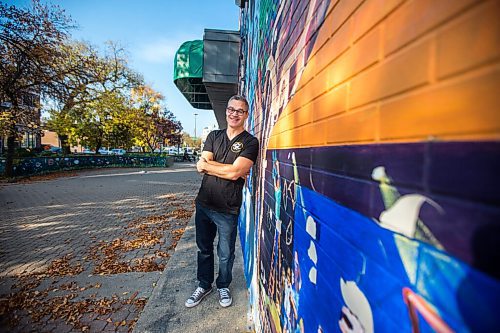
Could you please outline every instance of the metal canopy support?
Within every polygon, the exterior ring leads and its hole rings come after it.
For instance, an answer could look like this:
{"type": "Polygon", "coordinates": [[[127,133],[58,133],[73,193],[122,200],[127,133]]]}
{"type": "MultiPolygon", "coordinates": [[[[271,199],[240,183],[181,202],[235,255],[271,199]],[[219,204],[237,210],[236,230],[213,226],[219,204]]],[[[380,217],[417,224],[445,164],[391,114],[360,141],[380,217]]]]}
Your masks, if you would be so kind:
{"type": "Polygon", "coordinates": [[[204,53],[203,80],[217,120],[220,128],[226,128],[225,110],[230,97],[237,93],[238,83],[238,73],[240,42],[240,36],[238,31],[217,30],[211,29],[205,29],[204,38],[204,53]]]}

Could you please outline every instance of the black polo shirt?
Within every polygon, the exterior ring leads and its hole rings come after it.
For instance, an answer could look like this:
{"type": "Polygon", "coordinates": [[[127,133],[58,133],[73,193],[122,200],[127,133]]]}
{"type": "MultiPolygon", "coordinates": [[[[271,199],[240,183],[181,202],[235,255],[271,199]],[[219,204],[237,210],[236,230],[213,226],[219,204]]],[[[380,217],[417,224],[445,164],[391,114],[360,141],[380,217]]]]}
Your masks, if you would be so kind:
{"type": "MultiPolygon", "coordinates": [[[[206,174],[204,175],[201,186],[196,201],[199,204],[213,210],[225,213],[238,214],[242,201],[242,191],[245,181],[242,177],[237,180],[229,180],[206,174]]],[[[228,137],[225,129],[210,132],[205,142],[204,151],[212,152],[214,156],[214,161],[225,164],[232,164],[240,156],[250,159],[255,163],[257,158],[259,147],[258,140],[245,130],[230,141],[228,137]]]]}

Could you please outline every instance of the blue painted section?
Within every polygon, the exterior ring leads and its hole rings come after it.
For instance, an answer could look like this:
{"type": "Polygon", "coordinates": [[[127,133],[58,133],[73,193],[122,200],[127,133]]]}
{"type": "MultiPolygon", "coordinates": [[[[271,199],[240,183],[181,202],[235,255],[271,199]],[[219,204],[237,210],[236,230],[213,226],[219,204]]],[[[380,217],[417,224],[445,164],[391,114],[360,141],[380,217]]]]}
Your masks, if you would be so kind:
{"type": "MultiPolygon", "coordinates": [[[[382,165],[391,181],[390,185],[399,196],[411,194],[421,194],[437,203],[443,210],[439,210],[425,203],[420,210],[419,216],[439,243],[448,253],[493,276],[500,277],[500,263],[495,247],[500,234],[500,192],[495,189],[500,186],[498,179],[484,176],[486,174],[494,174],[494,170],[500,169],[500,160],[496,152],[500,152],[500,142],[440,142],[438,143],[421,143],[324,147],[309,149],[294,149],[297,166],[294,167],[288,157],[293,150],[279,150],[275,153],[268,151],[267,160],[279,159],[280,173],[283,179],[293,179],[294,169],[298,172],[301,184],[365,216],[378,219],[381,213],[386,209],[380,187],[380,183],[372,178],[372,171],[382,165]],[[438,158],[436,152],[448,156],[438,158]],[[439,173],[440,177],[433,175],[439,173]]],[[[266,179],[272,179],[272,170],[266,170],[266,179]]],[[[273,193],[273,188],[266,184],[266,192],[273,193]]]]}
{"type": "MultiPolygon", "coordinates": [[[[493,270],[496,252],[487,246],[496,234],[485,227],[497,225],[500,216],[499,207],[431,192],[410,184],[416,179],[424,179],[423,173],[416,171],[414,179],[407,174],[394,172],[407,180],[402,182],[390,172],[408,163],[410,169],[415,159],[402,160],[388,153],[385,161],[379,156],[389,145],[379,148],[376,160],[369,158],[367,147],[326,147],[320,153],[344,159],[342,162],[325,159],[323,163],[310,164],[315,155],[306,149],[280,150],[268,151],[266,162],[258,179],[261,192],[254,196],[247,188],[240,228],[245,260],[245,271],[253,306],[259,314],[259,329],[264,330],[311,331],[338,332],[343,309],[349,308],[341,290],[341,282],[356,286],[369,305],[369,317],[375,331],[411,331],[412,326],[418,326],[421,332],[433,332],[428,320],[442,321],[452,329],[460,332],[479,331],[490,331],[500,324],[495,314],[500,298],[500,283],[493,270]],[[425,203],[414,218],[420,220],[434,236],[436,243],[396,233],[381,225],[380,216],[399,199],[408,195],[419,195],[434,201],[434,205],[425,203]],[[412,323],[403,293],[404,288],[409,288],[431,311],[431,315],[417,312],[419,323],[412,323]],[[382,184],[372,172],[382,164],[391,177],[389,181],[403,185],[382,184]],[[309,216],[316,224],[316,240],[307,232],[306,223],[309,216]],[[318,258],[316,263],[310,258],[312,243],[318,258]],[[386,198],[388,188],[394,197],[392,202],[386,198]],[[250,283],[253,279],[259,280],[259,289],[250,283]],[[474,242],[481,243],[479,255],[474,242]],[[339,164],[346,168],[341,171],[333,165],[339,164]],[[367,172],[364,176],[355,175],[356,172],[367,172]],[[260,214],[253,214],[256,206],[260,214]]],[[[480,146],[470,144],[463,147],[476,149],[475,162],[478,168],[491,162],[491,158],[480,146]]],[[[463,176],[465,184],[474,184],[468,179],[482,176],[470,173],[463,176]]],[[[395,152],[407,154],[405,150],[397,144],[395,152]]]]}
{"type": "MultiPolygon", "coordinates": [[[[407,309],[402,296],[402,287],[408,287],[426,300],[436,310],[438,315],[456,331],[495,331],[500,325],[496,310],[500,304],[500,282],[472,268],[463,262],[425,243],[408,239],[407,245],[410,249],[404,249],[395,240],[396,234],[379,226],[375,221],[340,205],[314,191],[301,186],[298,192],[297,208],[295,212],[294,239],[294,249],[298,254],[302,281],[299,293],[298,317],[303,319],[305,331],[316,331],[319,324],[327,332],[339,331],[337,321],[331,318],[340,318],[340,308],[345,305],[339,286],[341,278],[347,281],[354,281],[369,301],[373,315],[375,331],[394,331],[387,328],[392,327],[396,331],[411,331],[411,325],[407,309]],[[416,280],[408,276],[402,257],[405,251],[410,251],[415,254],[410,264],[416,267],[416,280]],[[306,220],[310,215],[317,224],[317,240],[313,239],[306,231],[306,220]],[[317,264],[312,263],[307,252],[312,241],[317,249],[317,264]],[[305,277],[312,267],[316,267],[319,281],[315,284],[305,277]]],[[[422,332],[433,332],[427,325],[421,325],[422,332]]]]}

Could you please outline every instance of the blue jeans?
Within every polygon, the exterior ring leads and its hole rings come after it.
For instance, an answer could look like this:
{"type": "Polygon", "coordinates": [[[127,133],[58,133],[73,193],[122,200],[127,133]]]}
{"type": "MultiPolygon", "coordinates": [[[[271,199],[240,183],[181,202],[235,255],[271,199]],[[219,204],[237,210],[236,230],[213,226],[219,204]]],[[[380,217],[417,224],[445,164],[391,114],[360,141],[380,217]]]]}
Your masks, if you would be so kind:
{"type": "Polygon", "coordinates": [[[235,257],[235,245],[237,233],[237,227],[238,215],[234,214],[222,213],[209,209],[196,203],[196,213],[195,217],[196,233],[196,242],[198,247],[197,264],[198,262],[197,275],[199,282],[199,286],[205,289],[210,288],[214,280],[214,254],[213,245],[217,231],[219,234],[219,239],[217,247],[217,252],[219,259],[219,269],[216,284],[217,288],[228,288],[232,280],[232,269],[235,257]]]}

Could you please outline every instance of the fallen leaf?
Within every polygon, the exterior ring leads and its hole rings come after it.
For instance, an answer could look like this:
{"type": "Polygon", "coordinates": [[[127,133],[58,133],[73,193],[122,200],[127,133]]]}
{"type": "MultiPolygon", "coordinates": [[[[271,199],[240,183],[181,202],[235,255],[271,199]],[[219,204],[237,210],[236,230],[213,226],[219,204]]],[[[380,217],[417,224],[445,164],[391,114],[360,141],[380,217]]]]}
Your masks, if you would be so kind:
{"type": "Polygon", "coordinates": [[[129,299],[129,302],[133,301],[138,294],[138,291],[135,291],[131,296],[129,299]]]}

